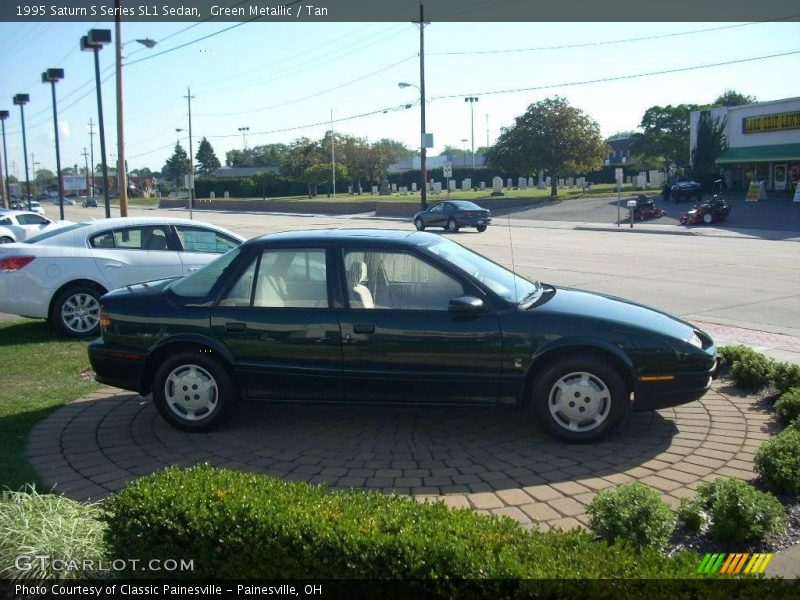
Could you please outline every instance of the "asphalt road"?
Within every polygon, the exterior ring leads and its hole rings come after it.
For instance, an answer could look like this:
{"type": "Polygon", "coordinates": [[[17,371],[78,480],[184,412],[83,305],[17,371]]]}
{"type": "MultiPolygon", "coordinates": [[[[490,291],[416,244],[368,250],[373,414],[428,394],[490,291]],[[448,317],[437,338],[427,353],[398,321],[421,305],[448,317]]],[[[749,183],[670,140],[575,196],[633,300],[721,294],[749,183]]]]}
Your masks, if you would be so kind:
{"type": "MultiPolygon", "coordinates": [[[[686,229],[638,225],[633,232],[624,227],[611,230],[594,230],[576,223],[549,221],[540,223],[516,214],[508,218],[500,217],[483,235],[469,229],[449,236],[505,265],[514,268],[523,275],[560,286],[570,286],[617,295],[659,308],[688,319],[728,324],[763,331],[800,336],[800,245],[797,241],[773,240],[748,237],[707,228],[697,230],[701,235],[687,234],[686,229]],[[684,235],[663,235],[666,230],[684,235]]],[[[364,216],[345,217],[223,213],[195,211],[195,219],[212,222],[248,237],[278,231],[339,227],[411,229],[411,224],[401,220],[377,219],[364,216]]],[[[67,219],[80,220],[90,216],[102,218],[103,209],[86,209],[65,206],[67,219]]],[[[132,209],[131,215],[153,215],[188,216],[188,211],[132,209]]],[[[48,214],[55,215],[56,207],[47,207],[48,214]]]]}

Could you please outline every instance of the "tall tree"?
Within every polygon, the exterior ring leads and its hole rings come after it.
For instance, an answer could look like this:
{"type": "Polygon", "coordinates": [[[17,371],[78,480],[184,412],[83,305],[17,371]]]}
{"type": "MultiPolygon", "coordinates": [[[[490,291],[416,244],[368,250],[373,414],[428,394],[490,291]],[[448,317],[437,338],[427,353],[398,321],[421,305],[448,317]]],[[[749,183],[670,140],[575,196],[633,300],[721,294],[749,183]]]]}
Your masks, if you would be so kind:
{"type": "Polygon", "coordinates": [[[557,176],[575,172],[587,172],[599,168],[608,152],[608,146],[603,142],[598,124],[581,110],[570,105],[565,98],[555,97],[531,104],[523,115],[516,118],[513,126],[504,130],[486,156],[488,163],[492,166],[524,175],[529,175],[541,170],[548,171],[552,180],[551,195],[557,196],[557,176]]]}
{"type": "MultiPolygon", "coordinates": [[[[321,185],[332,185],[334,168],[332,163],[318,163],[305,169],[304,174],[304,178],[306,182],[312,189],[312,196],[317,196],[317,187],[321,185]]],[[[336,163],[335,168],[337,181],[343,181],[348,175],[347,167],[340,163],[336,163]]]]}
{"type": "Polygon", "coordinates": [[[721,106],[730,107],[753,103],[757,101],[756,97],[744,94],[732,89],[726,89],[725,92],[716,99],[713,104],[714,107],[721,106]]]}
{"type": "MultiPolygon", "coordinates": [[[[281,174],[291,180],[299,182],[305,182],[305,170],[314,165],[325,161],[326,155],[319,143],[308,138],[299,138],[289,146],[286,154],[281,161],[280,168],[281,174]]],[[[309,186],[309,195],[311,195],[311,190],[309,186]]]]}
{"type": "Polygon", "coordinates": [[[693,104],[682,104],[675,106],[654,106],[646,110],[640,124],[643,132],[634,134],[630,150],[632,155],[638,155],[646,157],[655,157],[660,159],[660,164],[674,162],[681,166],[687,166],[689,162],[689,150],[690,112],[700,107],[693,104]]]}
{"type": "Polygon", "coordinates": [[[634,130],[624,130],[616,132],[607,138],[606,141],[621,139],[629,138],[638,133],[634,130]]]}
{"type": "Polygon", "coordinates": [[[406,147],[405,144],[399,141],[388,138],[382,138],[373,144],[373,148],[380,149],[387,159],[389,163],[393,163],[413,158],[418,153],[406,147]]]}
{"type": "Polygon", "coordinates": [[[197,162],[197,167],[201,175],[205,176],[219,168],[221,164],[214,151],[212,146],[204,136],[199,145],[195,158],[197,162]]]}
{"type": "Polygon", "coordinates": [[[724,132],[726,122],[725,118],[714,117],[708,109],[700,113],[697,128],[697,140],[692,152],[692,178],[700,183],[704,190],[710,190],[716,175],[715,161],[728,144],[724,132]]]}
{"type": "Polygon", "coordinates": [[[190,164],[190,159],[185,149],[181,146],[180,142],[177,142],[173,153],[167,161],[162,170],[162,176],[167,179],[173,182],[179,187],[183,185],[185,175],[189,174],[190,164]]]}
{"type": "Polygon", "coordinates": [[[286,144],[277,143],[257,146],[252,147],[253,166],[258,167],[275,167],[279,166],[282,158],[288,151],[288,147],[286,144]]]}

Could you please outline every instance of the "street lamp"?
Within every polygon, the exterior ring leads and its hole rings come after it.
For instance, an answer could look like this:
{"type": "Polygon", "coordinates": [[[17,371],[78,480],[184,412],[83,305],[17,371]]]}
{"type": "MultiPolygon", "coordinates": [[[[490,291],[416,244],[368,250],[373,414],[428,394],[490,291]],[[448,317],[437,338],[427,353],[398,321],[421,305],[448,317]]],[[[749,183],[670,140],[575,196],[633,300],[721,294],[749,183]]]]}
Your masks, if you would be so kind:
{"type": "Polygon", "coordinates": [[[10,208],[10,186],[9,179],[10,173],[8,167],[5,128],[5,120],[10,117],[10,112],[6,110],[0,110],[0,122],[2,122],[3,153],[5,180],[5,207],[10,208]]]}
{"type": "MultiPolygon", "coordinates": [[[[188,108],[189,128],[188,132],[189,136],[189,190],[190,196],[189,201],[190,219],[193,219],[193,206],[195,193],[194,182],[194,162],[192,142],[192,129],[191,106],[191,101],[194,97],[190,94],[190,88],[187,88],[187,94],[188,108]]],[[[175,132],[181,132],[185,130],[178,128],[175,132]]]]}
{"type": "Polygon", "coordinates": [[[64,221],[64,212],[63,201],[64,191],[60,160],[59,133],[58,127],[56,95],[55,86],[56,82],[64,78],[64,69],[51,68],[42,73],[42,82],[51,84],[53,110],[55,141],[57,178],[57,185],[59,197],[59,205],[60,219],[64,221]]]}
{"type": "Polygon", "coordinates": [[[80,41],[80,49],[83,51],[92,51],[94,56],[97,102],[98,108],[99,134],[102,166],[105,212],[106,219],[111,217],[108,184],[108,171],[106,161],[106,156],[101,86],[99,62],[99,50],[106,44],[111,43],[111,31],[103,29],[91,29],[86,36],[83,36],[80,41]]]}
{"type": "Polygon", "coordinates": [[[247,147],[246,136],[250,128],[248,127],[239,127],[238,130],[242,135],[243,139],[243,149],[247,151],[247,147]]]}
{"type": "Polygon", "coordinates": [[[473,170],[475,167],[475,157],[474,134],[474,103],[480,100],[476,97],[466,97],[465,102],[470,102],[471,122],[471,144],[472,164],[473,170]]]}
{"type": "Polygon", "coordinates": [[[462,161],[463,165],[466,165],[466,144],[468,140],[467,138],[462,138],[461,142],[462,142],[464,149],[464,151],[462,161]]]}
{"type": "MultiPolygon", "coordinates": [[[[422,185],[421,188],[421,210],[427,210],[427,149],[429,141],[429,137],[426,133],[425,112],[424,76],[421,80],[423,84],[422,87],[406,82],[399,82],[398,85],[401,88],[414,87],[420,91],[421,122],[420,127],[420,165],[422,185]]],[[[422,32],[422,25],[420,25],[421,30],[422,32]]]]}
{"type": "Polygon", "coordinates": [[[25,170],[26,186],[28,201],[28,210],[31,211],[31,184],[29,176],[27,150],[26,136],[24,114],[24,105],[29,102],[29,94],[15,94],[12,102],[20,107],[23,139],[23,149],[25,170]]]}

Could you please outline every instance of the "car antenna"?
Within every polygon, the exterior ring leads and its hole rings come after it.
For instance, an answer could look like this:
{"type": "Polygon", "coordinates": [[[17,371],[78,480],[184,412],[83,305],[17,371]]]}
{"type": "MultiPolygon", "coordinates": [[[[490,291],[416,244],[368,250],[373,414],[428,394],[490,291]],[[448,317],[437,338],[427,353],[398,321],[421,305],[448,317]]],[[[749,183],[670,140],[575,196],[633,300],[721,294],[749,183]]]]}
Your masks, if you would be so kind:
{"type": "Polygon", "coordinates": [[[517,278],[515,266],[514,254],[512,236],[511,232],[510,217],[510,210],[507,214],[507,228],[509,241],[509,245],[511,254],[511,267],[513,276],[514,292],[514,299],[516,303],[518,297],[517,286],[517,278]]]}

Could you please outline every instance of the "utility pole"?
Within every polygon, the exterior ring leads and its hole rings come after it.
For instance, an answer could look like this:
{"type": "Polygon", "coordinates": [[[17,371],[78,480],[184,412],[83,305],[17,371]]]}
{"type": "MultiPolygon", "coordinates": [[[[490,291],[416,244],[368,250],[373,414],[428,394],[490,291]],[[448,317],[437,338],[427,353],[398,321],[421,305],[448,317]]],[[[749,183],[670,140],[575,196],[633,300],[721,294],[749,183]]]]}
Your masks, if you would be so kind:
{"type": "Polygon", "coordinates": [[[421,210],[427,210],[427,145],[425,109],[426,109],[424,60],[425,55],[424,50],[424,26],[430,23],[424,20],[424,9],[423,4],[420,0],[420,14],[419,21],[412,21],[418,25],[420,32],[420,68],[421,128],[420,161],[422,185],[421,192],[421,210]]]}
{"type": "MultiPolygon", "coordinates": [[[[38,194],[38,190],[36,186],[36,168],[37,164],[35,158],[34,152],[29,153],[31,157],[32,177],[32,184],[33,192],[38,194]]],[[[29,211],[30,209],[30,199],[29,197],[29,211]]],[[[29,191],[30,193],[30,188],[29,191]]]]}
{"type": "Polygon", "coordinates": [[[191,101],[194,97],[190,94],[190,89],[187,85],[187,95],[183,97],[187,98],[188,106],[189,130],[189,188],[190,196],[189,201],[190,219],[194,218],[193,217],[194,189],[194,161],[192,143],[192,129],[191,106],[191,101]]]}
{"type": "Polygon", "coordinates": [[[475,136],[474,127],[474,103],[480,100],[476,97],[466,97],[464,102],[469,102],[470,106],[471,120],[471,144],[472,164],[473,170],[475,167],[475,142],[474,134],[475,136]]]}
{"type": "Polygon", "coordinates": [[[486,148],[490,147],[489,146],[489,116],[487,112],[485,116],[486,118],[486,148]]]}
{"type": "Polygon", "coordinates": [[[122,52],[121,0],[115,0],[116,15],[115,20],[115,48],[116,82],[117,151],[118,159],[117,172],[120,213],[121,218],[128,216],[128,190],[125,155],[124,150],[124,129],[123,106],[122,52]]]}
{"type": "Polygon", "coordinates": [[[333,127],[333,108],[331,108],[331,115],[330,119],[331,125],[331,146],[332,168],[332,188],[333,196],[335,199],[336,193],[336,181],[335,158],[335,133],[333,127]]]}
{"type": "Polygon", "coordinates": [[[94,198],[94,190],[95,192],[94,180],[95,164],[94,160],[93,147],[94,125],[92,120],[90,117],[89,128],[90,141],[91,179],[90,183],[91,187],[91,193],[88,195],[92,198],[94,198]]]}
{"type": "Polygon", "coordinates": [[[87,149],[84,147],[82,155],[84,157],[85,161],[85,173],[86,181],[87,197],[89,194],[89,177],[88,160],[88,156],[87,149]]]}

